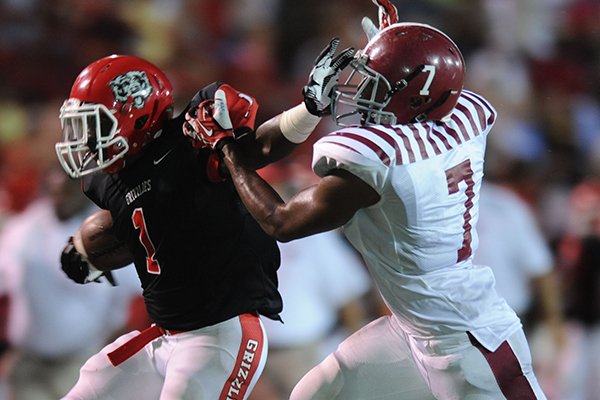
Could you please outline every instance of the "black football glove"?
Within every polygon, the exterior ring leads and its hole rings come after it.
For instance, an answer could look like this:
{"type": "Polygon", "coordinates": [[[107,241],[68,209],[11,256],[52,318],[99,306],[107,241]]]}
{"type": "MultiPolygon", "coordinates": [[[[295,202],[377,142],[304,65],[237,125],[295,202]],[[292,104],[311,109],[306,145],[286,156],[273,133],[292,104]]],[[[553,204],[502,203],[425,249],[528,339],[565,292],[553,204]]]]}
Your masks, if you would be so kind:
{"type": "Polygon", "coordinates": [[[340,39],[336,37],[326,46],[317,58],[314,66],[310,73],[308,84],[303,89],[304,102],[309,112],[314,115],[319,116],[327,115],[331,112],[330,107],[333,88],[338,83],[340,72],[349,64],[353,57],[355,50],[352,48],[347,48],[334,58],[337,47],[340,43],[340,39]]]}
{"type": "Polygon", "coordinates": [[[112,286],[116,286],[116,282],[110,271],[100,271],[90,266],[86,258],[77,251],[73,242],[73,237],[70,237],[61,254],[61,267],[64,273],[72,280],[77,283],[82,284],[93,282],[100,282],[100,279],[103,275],[112,286]]]}

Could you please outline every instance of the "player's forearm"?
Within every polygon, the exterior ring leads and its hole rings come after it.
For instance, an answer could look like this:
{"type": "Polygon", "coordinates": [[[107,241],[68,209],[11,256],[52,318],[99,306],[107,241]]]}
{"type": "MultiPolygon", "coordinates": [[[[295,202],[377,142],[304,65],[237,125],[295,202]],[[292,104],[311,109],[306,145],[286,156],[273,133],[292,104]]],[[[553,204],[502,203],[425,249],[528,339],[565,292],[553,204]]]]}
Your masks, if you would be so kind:
{"type": "Polygon", "coordinates": [[[245,152],[249,165],[257,169],[282,158],[290,154],[292,150],[307,139],[319,123],[321,118],[310,114],[303,103],[283,112],[267,121],[257,128],[256,133],[256,142],[259,148],[245,152]]]}
{"type": "Polygon", "coordinates": [[[260,153],[263,164],[277,160],[288,154],[297,145],[305,141],[316,127],[322,116],[327,114],[330,110],[333,88],[338,81],[341,72],[353,58],[354,48],[347,48],[336,56],[337,47],[340,42],[339,38],[334,37],[318,56],[310,73],[307,84],[303,87],[302,92],[304,98],[302,103],[285,111],[270,121],[265,125],[258,128],[256,134],[257,143],[264,143],[260,153]]]}
{"type": "Polygon", "coordinates": [[[277,213],[278,206],[285,204],[276,191],[259,176],[253,167],[248,165],[248,160],[246,160],[236,143],[224,145],[222,149],[223,155],[223,160],[229,171],[232,180],[241,199],[250,213],[266,233],[279,240],[279,231],[282,224],[282,220],[277,213]]]}
{"type": "Polygon", "coordinates": [[[248,154],[248,162],[252,164],[251,166],[257,169],[261,168],[268,164],[272,163],[281,159],[290,154],[299,144],[289,141],[281,132],[280,124],[281,114],[272,118],[259,126],[256,131],[256,140],[257,148],[254,150],[255,156],[248,154]]]}
{"type": "Polygon", "coordinates": [[[256,173],[245,161],[236,143],[231,141],[223,146],[223,160],[239,195],[248,210],[266,233],[281,242],[285,242],[338,228],[347,222],[359,209],[373,205],[380,200],[379,194],[359,178],[344,170],[333,171],[314,185],[305,188],[296,194],[285,204],[275,190],[256,173]]]}

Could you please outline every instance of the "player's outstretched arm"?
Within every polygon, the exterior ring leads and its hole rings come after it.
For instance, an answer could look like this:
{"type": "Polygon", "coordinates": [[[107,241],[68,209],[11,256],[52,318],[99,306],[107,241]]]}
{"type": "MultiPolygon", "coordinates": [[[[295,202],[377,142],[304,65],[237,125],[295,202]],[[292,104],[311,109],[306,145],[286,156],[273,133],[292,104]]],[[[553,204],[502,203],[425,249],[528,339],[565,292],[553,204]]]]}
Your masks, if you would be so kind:
{"type": "Polygon", "coordinates": [[[285,111],[262,124],[256,131],[253,139],[238,133],[241,127],[247,131],[254,126],[258,104],[255,99],[248,95],[240,92],[228,85],[220,83],[213,98],[205,100],[188,111],[183,129],[184,134],[190,139],[195,147],[209,147],[219,152],[224,140],[240,140],[240,149],[244,154],[248,164],[254,168],[258,168],[286,156],[299,144],[305,141],[316,127],[322,116],[329,113],[333,88],[338,81],[342,69],[346,67],[353,57],[354,49],[349,48],[336,55],[339,38],[333,38],[316,59],[307,83],[303,89],[304,102],[297,106],[285,111]]]}
{"type": "Polygon", "coordinates": [[[273,188],[266,182],[245,162],[244,157],[236,142],[229,142],[222,147],[223,158],[237,191],[246,207],[265,232],[279,241],[284,242],[337,228],[344,224],[360,209],[375,204],[380,198],[379,194],[371,187],[359,178],[344,170],[335,170],[329,175],[321,179],[319,183],[300,192],[286,203],[281,198],[273,188]]]}
{"type": "MultiPolygon", "coordinates": [[[[340,41],[337,37],[332,39],[315,60],[307,82],[302,91],[303,95],[303,102],[295,107],[285,111],[264,123],[256,130],[256,141],[259,145],[258,152],[259,162],[253,162],[259,167],[280,159],[287,155],[299,144],[303,142],[309,137],[320,121],[321,117],[330,114],[331,100],[334,86],[338,83],[341,71],[350,63],[354,54],[354,48],[347,48],[336,55],[337,49],[340,41]]],[[[246,155],[252,157],[252,152],[246,155]]],[[[249,162],[256,161],[249,158],[249,162]]]]}

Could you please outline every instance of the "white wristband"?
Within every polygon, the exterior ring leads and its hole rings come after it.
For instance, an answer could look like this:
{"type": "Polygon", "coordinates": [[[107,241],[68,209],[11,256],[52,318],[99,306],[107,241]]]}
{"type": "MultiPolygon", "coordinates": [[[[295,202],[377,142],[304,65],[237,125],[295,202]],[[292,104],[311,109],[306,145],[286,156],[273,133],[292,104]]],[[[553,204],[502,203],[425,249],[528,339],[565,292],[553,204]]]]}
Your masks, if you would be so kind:
{"type": "Polygon", "coordinates": [[[302,143],[307,139],[316,127],[321,118],[309,113],[304,103],[302,103],[282,113],[280,120],[280,128],[281,132],[286,139],[293,143],[302,143]]]}

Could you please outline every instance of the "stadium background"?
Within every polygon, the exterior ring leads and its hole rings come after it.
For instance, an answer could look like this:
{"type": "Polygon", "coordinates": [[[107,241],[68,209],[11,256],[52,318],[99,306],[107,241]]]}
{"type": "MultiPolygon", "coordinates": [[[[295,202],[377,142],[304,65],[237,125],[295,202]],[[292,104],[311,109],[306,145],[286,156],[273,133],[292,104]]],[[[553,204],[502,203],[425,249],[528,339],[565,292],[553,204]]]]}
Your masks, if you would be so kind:
{"type": "MultiPolygon", "coordinates": [[[[161,67],[173,81],[177,108],[182,109],[197,89],[214,80],[223,80],[256,97],[260,103],[259,122],[301,101],[301,90],[316,55],[332,36],[341,36],[342,46],[361,47],[366,41],[359,22],[364,15],[377,19],[376,8],[369,0],[127,0],[0,0],[0,222],[17,214],[41,194],[41,175],[56,162],[53,145],[60,135],[58,111],[77,73],[93,60],[115,52],[143,56],[161,67]]],[[[449,34],[464,52],[467,68],[466,87],[480,92],[494,104],[500,114],[490,141],[487,176],[509,185],[530,205],[555,258],[567,320],[591,336],[599,331],[600,289],[597,257],[582,267],[577,247],[584,237],[600,237],[600,222],[588,229],[600,220],[600,26],[600,0],[425,0],[396,2],[401,20],[431,23],[449,34]],[[575,302],[583,290],[592,301],[575,302]]],[[[296,154],[301,163],[309,164],[309,145],[296,154]]],[[[321,124],[315,137],[334,128],[329,121],[321,124]]],[[[533,325],[537,319],[535,308],[530,315],[533,325]]]]}

